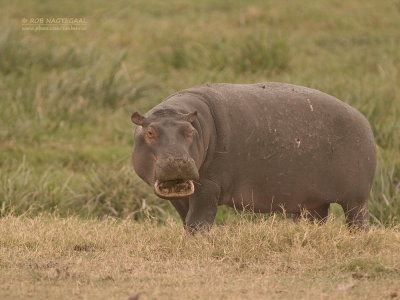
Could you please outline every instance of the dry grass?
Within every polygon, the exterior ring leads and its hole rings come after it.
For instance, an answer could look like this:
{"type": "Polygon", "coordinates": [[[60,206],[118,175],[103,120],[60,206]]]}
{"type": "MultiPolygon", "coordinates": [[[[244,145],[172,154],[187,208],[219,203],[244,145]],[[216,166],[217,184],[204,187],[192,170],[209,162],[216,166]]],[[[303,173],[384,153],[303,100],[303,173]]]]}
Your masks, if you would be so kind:
{"type": "Polygon", "coordinates": [[[40,1],[13,0],[0,2],[0,79],[0,216],[24,214],[57,213],[61,216],[75,215],[94,217],[140,218],[147,213],[162,220],[174,209],[152,195],[151,191],[133,173],[130,157],[133,140],[133,125],[129,119],[133,111],[145,112],[172,93],[195,85],[211,82],[249,83],[269,81],[286,82],[315,88],[333,95],[361,111],[371,123],[378,148],[378,167],[369,203],[372,222],[384,224],[400,220],[400,47],[400,0],[349,1],[338,4],[338,0],[316,1],[225,1],[221,0],[187,1],[118,0],[40,1]],[[54,32],[21,31],[21,19],[35,17],[85,17],[89,23],[88,31],[54,32]]]}
{"type": "Polygon", "coordinates": [[[42,217],[30,218],[9,216],[0,219],[0,298],[25,299],[43,299],[48,297],[62,299],[122,299],[131,293],[142,291],[141,299],[216,299],[294,298],[298,299],[323,298],[366,299],[393,298],[400,293],[400,234],[399,227],[384,228],[375,226],[368,232],[349,232],[345,226],[331,219],[324,225],[307,224],[304,220],[297,223],[281,220],[276,217],[249,222],[244,218],[213,227],[211,231],[191,237],[185,234],[181,225],[171,220],[161,227],[153,222],[138,223],[131,221],[110,219],[99,221],[71,218],[42,217]]]}

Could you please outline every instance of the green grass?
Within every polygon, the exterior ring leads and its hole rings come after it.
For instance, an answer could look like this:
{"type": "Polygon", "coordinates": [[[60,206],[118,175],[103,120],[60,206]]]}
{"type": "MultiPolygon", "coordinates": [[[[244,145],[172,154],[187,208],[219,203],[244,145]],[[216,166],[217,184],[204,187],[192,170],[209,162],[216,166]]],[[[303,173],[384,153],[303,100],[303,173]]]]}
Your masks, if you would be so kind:
{"type": "MultiPolygon", "coordinates": [[[[378,168],[370,199],[371,221],[381,225],[398,221],[400,210],[400,48],[400,1],[356,1],[341,3],[333,0],[316,2],[234,1],[150,1],[72,1],[62,2],[0,1],[0,156],[0,212],[2,216],[23,214],[32,216],[42,213],[55,213],[61,216],[77,215],[102,218],[108,216],[138,219],[148,216],[164,221],[170,213],[177,216],[168,203],[153,196],[150,189],[137,178],[131,167],[130,156],[133,140],[133,126],[129,120],[133,110],[144,112],[175,91],[208,82],[252,83],[266,81],[281,81],[312,87],[329,93],[359,109],[371,122],[378,148],[378,168]],[[88,30],[81,32],[30,32],[21,30],[21,19],[32,17],[65,17],[86,17],[89,23],[88,30]]],[[[233,211],[221,208],[217,217],[218,223],[223,223],[233,211]]]]}

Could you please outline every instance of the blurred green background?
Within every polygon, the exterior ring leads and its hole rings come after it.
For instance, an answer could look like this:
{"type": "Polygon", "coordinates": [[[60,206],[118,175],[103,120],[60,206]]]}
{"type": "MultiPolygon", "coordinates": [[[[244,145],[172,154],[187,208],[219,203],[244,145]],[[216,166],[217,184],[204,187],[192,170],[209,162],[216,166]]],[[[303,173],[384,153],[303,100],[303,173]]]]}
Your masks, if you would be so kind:
{"type": "MultiPolygon", "coordinates": [[[[317,1],[179,1],[82,0],[78,1],[0,1],[0,215],[54,213],[61,216],[78,215],[85,217],[125,217],[139,220],[146,216],[164,220],[170,213],[177,216],[168,202],[156,198],[148,187],[139,180],[131,167],[130,156],[133,140],[133,126],[129,117],[134,110],[145,112],[173,92],[196,85],[209,82],[251,83],[267,81],[279,81],[312,87],[333,95],[360,110],[371,123],[378,147],[379,165],[370,199],[371,219],[380,224],[397,220],[400,212],[400,1],[339,1],[335,0],[317,1]],[[84,17],[88,22],[87,31],[22,31],[22,19],[33,17],[84,17]]],[[[224,220],[232,212],[222,208],[218,214],[218,221],[224,220]]]]}

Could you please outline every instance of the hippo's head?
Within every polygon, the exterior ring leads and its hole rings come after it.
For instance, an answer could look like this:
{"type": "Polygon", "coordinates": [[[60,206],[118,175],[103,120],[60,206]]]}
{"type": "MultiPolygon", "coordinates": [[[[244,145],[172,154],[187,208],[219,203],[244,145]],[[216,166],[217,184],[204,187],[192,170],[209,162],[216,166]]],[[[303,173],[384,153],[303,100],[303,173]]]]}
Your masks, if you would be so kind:
{"type": "Polygon", "coordinates": [[[153,187],[155,194],[160,197],[166,199],[173,199],[186,197],[194,194],[194,187],[193,180],[199,180],[200,154],[197,146],[199,142],[199,134],[193,125],[197,117],[197,111],[185,114],[168,109],[164,109],[150,113],[145,117],[136,112],[133,113],[131,118],[132,122],[138,125],[135,132],[135,137],[133,153],[133,165],[136,172],[143,180],[153,187]]]}

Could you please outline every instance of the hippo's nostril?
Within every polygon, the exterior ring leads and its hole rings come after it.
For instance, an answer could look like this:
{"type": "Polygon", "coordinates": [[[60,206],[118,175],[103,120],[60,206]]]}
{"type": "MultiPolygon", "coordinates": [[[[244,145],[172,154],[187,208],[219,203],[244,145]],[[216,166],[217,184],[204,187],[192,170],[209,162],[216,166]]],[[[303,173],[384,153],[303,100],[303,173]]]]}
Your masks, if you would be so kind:
{"type": "Polygon", "coordinates": [[[175,163],[177,167],[183,167],[187,165],[187,161],[184,159],[177,159],[175,160],[174,161],[174,165],[175,163]]]}

